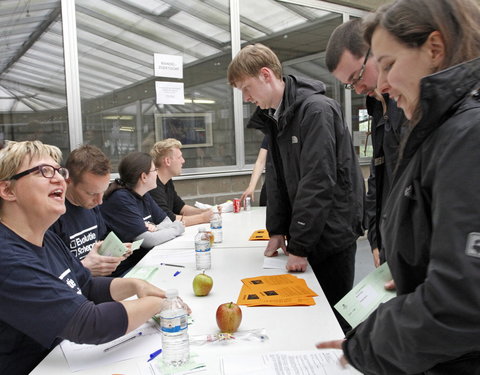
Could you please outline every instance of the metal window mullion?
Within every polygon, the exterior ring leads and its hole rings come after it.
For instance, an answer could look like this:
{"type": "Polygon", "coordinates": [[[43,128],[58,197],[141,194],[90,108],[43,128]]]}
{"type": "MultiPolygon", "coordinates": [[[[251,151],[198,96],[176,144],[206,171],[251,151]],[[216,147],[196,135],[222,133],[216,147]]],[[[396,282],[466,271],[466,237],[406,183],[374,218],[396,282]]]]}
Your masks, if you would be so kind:
{"type": "Polygon", "coordinates": [[[65,76],[66,91],[70,148],[72,150],[83,143],[82,122],[81,102],[79,78],[77,41],[76,24],[75,1],[69,0],[61,0],[63,39],[64,43],[64,54],[65,76]]]}
{"type": "MultiPolygon", "coordinates": [[[[353,128],[352,123],[353,125],[352,110],[352,91],[350,90],[344,89],[345,95],[345,101],[344,105],[345,111],[345,118],[350,132],[353,137],[353,128]]],[[[345,13],[343,13],[343,23],[348,22],[350,18],[349,14],[345,13]]]]}
{"type": "MultiPolygon", "coordinates": [[[[233,113],[235,136],[236,164],[239,169],[243,169],[245,166],[245,153],[244,138],[243,115],[243,110],[242,93],[238,90],[232,87],[233,97],[233,113]]],[[[240,0],[230,0],[230,12],[232,60],[240,50],[241,46],[240,19],[240,0]]]]}

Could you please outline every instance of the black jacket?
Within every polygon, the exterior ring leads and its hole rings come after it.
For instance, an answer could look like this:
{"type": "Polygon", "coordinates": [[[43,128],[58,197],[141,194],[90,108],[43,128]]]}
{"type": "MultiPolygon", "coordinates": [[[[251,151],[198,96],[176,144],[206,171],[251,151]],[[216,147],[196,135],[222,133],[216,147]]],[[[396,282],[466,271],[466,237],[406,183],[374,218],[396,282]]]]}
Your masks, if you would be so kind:
{"type": "Polygon", "coordinates": [[[289,240],[287,248],[292,254],[300,256],[312,256],[320,260],[351,245],[363,231],[362,226],[364,191],[364,184],[357,158],[354,151],[349,130],[345,124],[339,103],[325,96],[325,88],[322,82],[288,76],[284,78],[285,89],[278,122],[264,110],[257,109],[257,114],[263,121],[256,122],[261,130],[269,136],[270,141],[267,166],[267,229],[271,235],[279,234],[286,235],[289,240]]]}
{"type": "Polygon", "coordinates": [[[375,98],[368,96],[366,100],[367,110],[372,119],[371,137],[372,137],[373,154],[368,181],[368,188],[365,207],[367,220],[368,238],[372,249],[377,248],[382,249],[382,244],[379,229],[379,220],[382,206],[385,203],[389,193],[394,171],[398,157],[398,150],[400,142],[402,125],[406,122],[402,109],[397,108],[395,101],[389,99],[388,95],[384,95],[383,98],[386,104],[387,109],[385,113],[381,102],[375,98]]]}
{"type": "Polygon", "coordinates": [[[344,345],[344,350],[349,361],[364,374],[417,374],[425,371],[429,374],[480,374],[480,368],[480,97],[480,58],[425,77],[421,82],[421,102],[423,117],[410,133],[397,169],[387,204],[383,210],[381,228],[387,260],[396,284],[398,296],[382,305],[354,330],[344,345]]]}

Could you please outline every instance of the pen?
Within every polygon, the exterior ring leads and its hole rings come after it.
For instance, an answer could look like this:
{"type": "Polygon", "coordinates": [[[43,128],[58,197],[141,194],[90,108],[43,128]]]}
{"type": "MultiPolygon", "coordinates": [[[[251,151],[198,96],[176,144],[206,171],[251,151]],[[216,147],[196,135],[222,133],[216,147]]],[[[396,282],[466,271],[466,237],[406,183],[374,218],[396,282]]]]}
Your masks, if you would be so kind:
{"type": "Polygon", "coordinates": [[[140,332],[135,335],[128,338],[113,345],[104,349],[104,352],[107,352],[125,343],[129,342],[142,335],[142,332],[140,332]]]}
{"type": "Polygon", "coordinates": [[[175,277],[176,276],[180,274],[180,271],[176,271],[173,276],[175,277]]]}
{"type": "Polygon", "coordinates": [[[174,267],[186,268],[184,267],[186,266],[182,265],[172,264],[166,263],[160,263],[159,265],[174,267]]]}
{"type": "Polygon", "coordinates": [[[162,351],[162,349],[160,349],[150,354],[149,357],[150,357],[148,361],[147,362],[151,361],[152,360],[158,356],[162,351]]]}

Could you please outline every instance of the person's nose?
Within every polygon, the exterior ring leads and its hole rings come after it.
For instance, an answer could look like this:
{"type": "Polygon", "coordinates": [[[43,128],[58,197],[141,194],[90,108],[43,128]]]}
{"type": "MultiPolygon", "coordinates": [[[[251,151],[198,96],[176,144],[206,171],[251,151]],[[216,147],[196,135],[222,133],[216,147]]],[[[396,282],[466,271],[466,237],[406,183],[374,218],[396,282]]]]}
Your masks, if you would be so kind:
{"type": "Polygon", "coordinates": [[[362,82],[362,84],[357,83],[354,87],[354,90],[356,94],[361,95],[363,94],[365,86],[362,82]]]}
{"type": "Polygon", "coordinates": [[[377,80],[377,87],[381,94],[389,93],[390,87],[389,83],[388,82],[387,77],[385,73],[379,72],[379,74],[377,80]]]}
{"type": "Polygon", "coordinates": [[[66,179],[60,174],[58,170],[55,170],[53,177],[49,180],[53,180],[53,182],[65,182],[66,184],[66,179]]]}
{"type": "Polygon", "coordinates": [[[245,90],[243,90],[242,93],[243,97],[243,101],[246,102],[252,102],[252,97],[251,97],[249,92],[245,90]]]}
{"type": "Polygon", "coordinates": [[[103,194],[101,193],[99,193],[95,195],[94,201],[97,205],[101,205],[103,202],[103,194]]]}

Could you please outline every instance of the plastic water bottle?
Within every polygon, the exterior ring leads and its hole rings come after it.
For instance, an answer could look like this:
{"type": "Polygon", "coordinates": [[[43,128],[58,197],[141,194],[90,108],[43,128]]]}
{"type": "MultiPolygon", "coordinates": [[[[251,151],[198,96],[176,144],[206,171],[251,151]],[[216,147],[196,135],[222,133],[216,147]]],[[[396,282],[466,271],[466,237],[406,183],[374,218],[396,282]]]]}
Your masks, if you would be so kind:
{"type": "Polygon", "coordinates": [[[221,215],[220,215],[217,210],[212,216],[210,223],[211,232],[213,233],[214,237],[214,242],[217,243],[221,243],[223,240],[222,218],[221,215]]]}
{"type": "Polygon", "coordinates": [[[162,336],[162,358],[165,363],[171,366],[179,366],[188,361],[189,357],[189,346],[187,313],[178,297],[178,291],[175,289],[169,289],[165,291],[167,299],[165,308],[160,313],[160,323],[162,336]]]}
{"type": "Polygon", "coordinates": [[[196,236],[195,237],[195,243],[196,265],[197,270],[207,269],[211,269],[211,254],[210,239],[209,235],[206,231],[205,227],[200,227],[196,236]]]}

